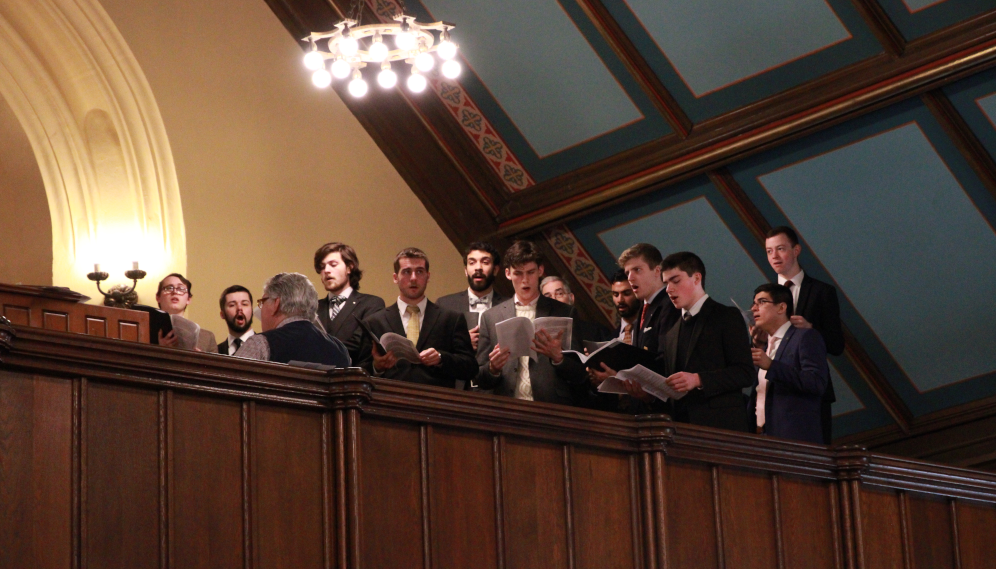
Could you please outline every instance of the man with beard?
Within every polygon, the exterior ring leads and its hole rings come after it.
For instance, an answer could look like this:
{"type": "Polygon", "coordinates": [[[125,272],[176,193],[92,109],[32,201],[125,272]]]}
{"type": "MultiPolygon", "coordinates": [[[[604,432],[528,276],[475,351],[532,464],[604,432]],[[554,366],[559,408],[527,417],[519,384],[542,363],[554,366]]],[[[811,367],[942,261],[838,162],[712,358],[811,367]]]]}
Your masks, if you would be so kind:
{"type": "Polygon", "coordinates": [[[254,335],[252,328],[253,318],[253,300],[250,290],[240,285],[234,285],[225,289],[220,296],[220,316],[226,321],[229,333],[227,339],[218,345],[218,354],[233,355],[247,339],[254,335]]]}
{"type": "MultiPolygon", "coordinates": [[[[613,302],[616,307],[620,320],[614,337],[627,344],[633,345],[635,329],[639,324],[638,320],[644,304],[635,294],[624,270],[620,268],[612,277],[611,289],[613,302]]],[[[608,375],[589,372],[589,379],[593,390],[590,394],[591,406],[603,410],[634,413],[649,412],[649,408],[640,401],[628,396],[598,393],[597,388],[608,375]]]]}
{"type": "Polygon", "coordinates": [[[480,329],[479,322],[481,314],[505,300],[492,286],[501,267],[501,256],[493,245],[483,242],[473,242],[465,249],[464,256],[465,272],[469,285],[469,289],[438,298],[436,302],[439,306],[464,315],[467,320],[473,349],[477,349],[480,329]]]}
{"type": "Polygon", "coordinates": [[[355,250],[349,245],[338,242],[330,242],[319,248],[314,255],[314,269],[320,276],[328,297],[318,300],[317,319],[329,335],[338,339],[346,345],[351,359],[354,363],[360,360],[361,331],[357,319],[361,320],[385,307],[384,301],[380,297],[359,293],[362,274],[355,250]]]}
{"type": "Polygon", "coordinates": [[[391,332],[407,337],[419,353],[419,363],[396,359],[393,353],[382,353],[365,333],[362,337],[362,358],[360,365],[370,373],[382,377],[421,384],[454,388],[457,381],[464,382],[472,378],[477,372],[477,363],[471,346],[465,317],[428,301],[425,294],[430,275],[428,257],[418,248],[405,248],[395,258],[393,279],[400,292],[396,302],[365,319],[364,323],[378,337],[391,332]]]}

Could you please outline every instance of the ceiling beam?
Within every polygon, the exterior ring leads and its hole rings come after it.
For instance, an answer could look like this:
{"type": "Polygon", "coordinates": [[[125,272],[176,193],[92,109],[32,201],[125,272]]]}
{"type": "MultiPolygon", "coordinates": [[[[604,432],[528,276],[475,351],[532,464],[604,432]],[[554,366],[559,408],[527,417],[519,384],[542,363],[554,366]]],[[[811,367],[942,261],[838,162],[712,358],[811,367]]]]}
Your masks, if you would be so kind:
{"type": "Polygon", "coordinates": [[[941,91],[937,90],[926,93],[920,96],[924,103],[954,143],[956,147],[981,180],[992,196],[996,200],[996,163],[967,123],[941,91]]]}
{"type": "Polygon", "coordinates": [[[851,0],[865,22],[879,41],[886,53],[895,58],[903,54],[906,47],[906,40],[879,3],[875,0],[851,0]]]}
{"type": "Polygon", "coordinates": [[[654,189],[688,175],[700,174],[778,145],[936,88],[996,65],[996,14],[996,10],[909,44],[902,57],[894,59],[886,55],[871,58],[770,98],[696,125],[689,138],[656,141],[512,195],[501,210],[500,235],[510,235],[537,230],[559,222],[567,216],[654,189]]]}

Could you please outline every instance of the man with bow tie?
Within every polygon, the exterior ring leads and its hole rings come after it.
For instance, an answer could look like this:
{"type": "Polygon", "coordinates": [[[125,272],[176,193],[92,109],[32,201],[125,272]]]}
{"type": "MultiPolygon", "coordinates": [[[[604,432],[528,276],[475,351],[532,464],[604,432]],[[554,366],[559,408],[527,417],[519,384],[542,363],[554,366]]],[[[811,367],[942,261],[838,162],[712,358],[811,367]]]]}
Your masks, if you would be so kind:
{"type": "Polygon", "coordinates": [[[496,306],[505,300],[494,288],[494,282],[501,267],[501,257],[497,249],[488,242],[473,242],[464,251],[465,272],[469,288],[438,298],[436,303],[441,307],[464,315],[467,322],[472,343],[472,348],[476,351],[478,347],[480,315],[492,307],[496,306]]]}
{"type": "Polygon", "coordinates": [[[385,308],[385,303],[380,297],[359,293],[362,274],[355,250],[349,245],[338,242],[331,242],[319,247],[314,256],[314,267],[321,279],[328,296],[318,301],[317,318],[329,335],[338,339],[345,345],[353,362],[360,361],[361,330],[357,319],[361,320],[374,313],[385,308]]]}

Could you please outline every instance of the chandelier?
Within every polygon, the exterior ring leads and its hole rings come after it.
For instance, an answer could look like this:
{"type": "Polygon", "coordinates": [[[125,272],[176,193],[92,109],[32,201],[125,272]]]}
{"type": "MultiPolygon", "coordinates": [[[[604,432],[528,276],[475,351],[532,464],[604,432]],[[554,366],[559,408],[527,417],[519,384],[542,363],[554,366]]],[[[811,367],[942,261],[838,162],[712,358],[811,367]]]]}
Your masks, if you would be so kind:
{"type": "Polygon", "coordinates": [[[398,84],[399,76],[392,64],[398,64],[399,70],[404,70],[403,63],[411,67],[405,84],[412,93],[423,92],[428,84],[425,74],[436,68],[436,56],[441,60],[440,73],[448,79],[454,79],[461,74],[461,64],[455,59],[458,46],[450,40],[449,33],[455,26],[446,22],[420,24],[411,16],[402,13],[394,17],[395,22],[360,25],[358,19],[361,11],[356,1],[356,18],[347,18],[336,24],[334,30],[326,32],[312,32],[305,40],[310,42],[311,49],[304,57],[304,66],[313,71],[312,80],[316,87],[326,88],[336,79],[350,78],[347,91],[354,97],[363,97],[370,89],[360,70],[370,65],[379,67],[377,82],[383,89],[392,89],[398,84]],[[319,49],[321,40],[327,40],[325,50],[319,49]]]}

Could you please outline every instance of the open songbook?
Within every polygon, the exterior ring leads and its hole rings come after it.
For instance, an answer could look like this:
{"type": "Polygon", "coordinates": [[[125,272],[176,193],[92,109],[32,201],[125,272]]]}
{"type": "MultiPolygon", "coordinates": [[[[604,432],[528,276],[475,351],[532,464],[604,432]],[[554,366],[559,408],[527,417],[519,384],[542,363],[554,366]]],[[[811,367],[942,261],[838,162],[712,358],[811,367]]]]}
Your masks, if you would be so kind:
{"type": "Polygon", "coordinates": [[[499,345],[510,350],[510,357],[516,358],[526,356],[537,360],[537,354],[531,347],[533,339],[539,330],[544,330],[553,337],[561,333],[561,345],[563,350],[567,351],[571,347],[572,325],[572,318],[566,317],[546,317],[538,318],[532,321],[525,317],[513,317],[496,324],[497,340],[499,345]]]}
{"type": "Polygon", "coordinates": [[[421,363],[418,351],[413,343],[406,337],[392,332],[388,332],[378,337],[362,320],[353,315],[352,316],[357,321],[364,332],[378,348],[383,354],[392,353],[400,361],[402,360],[417,364],[421,363]]]}
{"type": "Polygon", "coordinates": [[[605,393],[628,394],[621,380],[630,380],[637,383],[648,393],[665,402],[668,398],[680,399],[687,393],[675,391],[667,384],[664,376],[657,374],[641,365],[637,365],[630,369],[618,371],[616,376],[608,378],[599,385],[598,392],[605,393]]]}
{"type": "Polygon", "coordinates": [[[652,366],[656,356],[650,352],[625,343],[617,338],[607,342],[584,342],[584,346],[588,351],[588,355],[572,350],[564,350],[565,354],[576,358],[587,367],[600,370],[602,363],[614,370],[627,369],[637,365],[652,366]]]}

